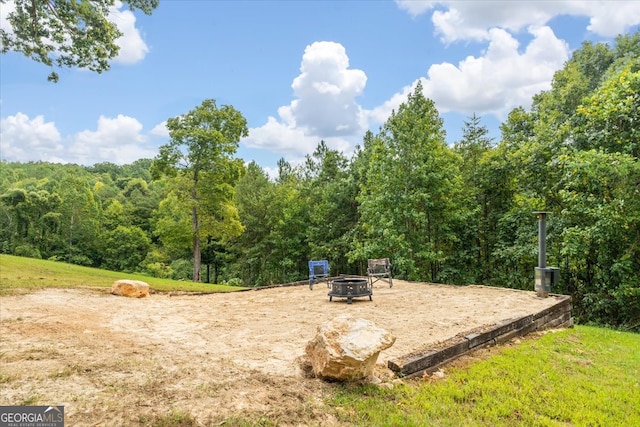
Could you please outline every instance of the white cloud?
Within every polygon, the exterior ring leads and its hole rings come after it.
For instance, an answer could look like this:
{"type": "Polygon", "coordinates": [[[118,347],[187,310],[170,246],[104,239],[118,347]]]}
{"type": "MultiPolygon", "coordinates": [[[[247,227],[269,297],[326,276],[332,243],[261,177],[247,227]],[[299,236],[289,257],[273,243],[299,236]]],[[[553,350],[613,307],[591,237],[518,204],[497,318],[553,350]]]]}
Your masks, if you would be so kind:
{"type": "Polygon", "coordinates": [[[593,2],[583,2],[583,4],[589,11],[588,16],[590,16],[590,23],[587,29],[597,34],[607,37],[613,37],[625,32],[634,25],[640,24],[640,2],[636,0],[631,1],[604,1],[592,3],[593,2]]]}
{"type": "MultiPolygon", "coordinates": [[[[610,37],[624,32],[634,25],[640,24],[640,1],[576,1],[572,0],[536,2],[512,1],[432,1],[396,0],[398,7],[406,11],[414,17],[429,12],[436,32],[444,43],[466,40],[486,41],[489,45],[480,56],[469,56],[456,64],[446,63],[435,64],[430,67],[425,77],[421,77],[425,96],[434,100],[441,113],[452,111],[462,113],[494,114],[502,120],[513,107],[530,105],[532,96],[543,90],[549,89],[554,73],[562,68],[570,53],[567,43],[557,38],[548,24],[553,18],[564,15],[588,17],[590,22],[586,29],[601,36],[610,37]],[[514,35],[525,30],[534,36],[523,52],[514,35]]],[[[367,113],[370,118],[379,123],[383,123],[415,87],[415,82],[403,88],[383,104],[367,113]]]]}
{"type": "Polygon", "coordinates": [[[262,166],[263,171],[266,173],[270,180],[275,181],[279,175],[279,171],[277,167],[266,167],[262,166]]]}
{"type": "MultiPolygon", "coordinates": [[[[449,63],[434,64],[428,69],[427,77],[421,78],[425,96],[435,101],[437,109],[442,113],[453,111],[464,113],[493,114],[503,119],[512,108],[519,106],[529,106],[533,96],[543,90],[549,89],[553,75],[569,57],[569,48],[565,42],[557,38],[549,27],[532,27],[528,29],[534,38],[522,53],[518,52],[519,42],[503,29],[493,29],[489,31],[490,43],[484,55],[479,57],[469,56],[456,65],[449,63]]],[[[414,88],[417,81],[391,97],[388,101],[368,113],[371,118],[379,123],[384,122],[393,110],[408,98],[406,97],[414,88]]]]}
{"type": "Polygon", "coordinates": [[[296,125],[306,127],[313,135],[327,136],[350,135],[360,131],[360,108],[354,99],[361,94],[366,84],[367,77],[363,71],[355,69],[349,69],[349,59],[344,48],[341,44],[333,42],[315,42],[305,49],[300,70],[301,74],[294,79],[292,87],[297,98],[288,107],[289,111],[285,115],[289,114],[295,121],[296,125]]]}
{"type": "Polygon", "coordinates": [[[522,53],[518,52],[519,43],[509,33],[500,29],[489,30],[490,38],[489,46],[484,56],[478,58],[470,56],[459,63],[457,67],[450,64],[433,64],[428,71],[428,80],[425,86],[425,95],[433,99],[442,113],[453,110],[466,113],[477,112],[481,114],[492,113],[502,116],[514,107],[529,104],[533,95],[549,88],[554,73],[563,66],[564,62],[569,58],[569,48],[565,42],[556,38],[550,27],[529,28],[534,38],[522,53]]]}
{"type": "Polygon", "coordinates": [[[396,93],[381,105],[367,112],[367,116],[374,122],[380,124],[384,123],[390,116],[393,110],[397,111],[398,107],[407,100],[409,93],[413,92],[418,80],[422,81],[424,87],[424,78],[420,78],[412,83],[411,85],[403,87],[401,91],[396,93]]]}
{"type": "Polygon", "coordinates": [[[315,137],[305,134],[305,130],[301,128],[297,128],[293,125],[283,123],[270,116],[267,121],[262,127],[249,129],[249,137],[244,139],[244,143],[248,146],[254,148],[261,148],[283,153],[290,153],[303,154],[309,151],[309,147],[313,148],[319,141],[315,137]]]}
{"type": "Polygon", "coordinates": [[[62,138],[54,122],[46,122],[42,115],[31,119],[21,112],[15,115],[4,118],[0,121],[0,152],[3,160],[16,162],[43,161],[58,163],[74,163],[89,165],[106,161],[118,164],[129,164],[141,158],[154,158],[157,154],[157,148],[150,146],[147,141],[148,137],[142,133],[142,125],[135,118],[119,115],[115,118],[99,117],[96,131],[84,130],[75,135],[62,138]]]}
{"type": "Polygon", "coordinates": [[[348,152],[352,146],[347,140],[341,137],[329,137],[323,138],[309,134],[307,129],[290,124],[285,124],[277,120],[273,117],[269,117],[267,123],[261,127],[249,129],[249,136],[243,140],[243,144],[251,148],[259,148],[285,154],[288,160],[303,158],[306,154],[310,154],[317,146],[321,139],[324,139],[329,147],[344,152],[348,152]]]}
{"type": "Polygon", "coordinates": [[[15,10],[15,3],[12,1],[8,1],[2,4],[2,7],[0,7],[0,28],[11,33],[12,33],[11,27],[8,21],[8,15],[15,10]]]}
{"type": "Polygon", "coordinates": [[[63,147],[60,134],[57,129],[54,122],[45,122],[44,117],[40,115],[32,119],[25,114],[18,112],[16,115],[7,117],[0,120],[0,152],[3,160],[16,161],[23,162],[41,160],[55,162],[60,161],[60,156],[62,155],[63,147]]]}
{"type": "Polygon", "coordinates": [[[529,2],[521,1],[431,1],[395,0],[399,7],[407,11],[414,17],[433,10],[431,18],[437,33],[446,42],[471,39],[486,40],[490,38],[489,29],[496,27],[516,32],[533,25],[540,26],[546,25],[553,18],[560,15],[583,16],[591,18],[587,29],[601,36],[611,37],[624,32],[632,26],[640,23],[640,1],[577,1],[573,0],[529,2]]]}
{"type": "Polygon", "coordinates": [[[109,20],[113,22],[124,35],[116,40],[116,43],[120,48],[119,54],[112,60],[116,63],[125,64],[136,63],[144,59],[149,50],[140,33],[139,29],[135,27],[136,18],[133,12],[129,10],[121,10],[124,6],[119,0],[110,8],[109,15],[109,20]]]}
{"type": "Polygon", "coordinates": [[[436,6],[440,1],[420,0],[395,0],[400,8],[405,10],[414,17],[418,16],[426,12],[436,6]]]}
{"type": "Polygon", "coordinates": [[[515,2],[493,1],[484,1],[480,2],[451,2],[451,7],[447,11],[435,10],[431,18],[437,32],[445,42],[470,39],[483,40],[489,40],[491,37],[489,29],[496,27],[509,30],[513,32],[517,32],[531,25],[544,26],[551,18],[562,13],[568,8],[563,1],[541,2],[515,2]]]}
{"type": "Polygon", "coordinates": [[[296,98],[289,104],[278,109],[279,120],[271,116],[263,126],[249,129],[249,136],[243,140],[243,144],[253,148],[261,148],[296,156],[303,156],[312,152],[322,138],[331,148],[347,152],[353,146],[349,141],[350,137],[360,137],[366,126],[366,116],[355,99],[363,92],[367,78],[363,71],[349,68],[349,59],[343,46],[339,43],[322,41],[314,43],[306,47],[301,63],[300,72],[291,85],[296,98]]]}
{"type": "Polygon", "coordinates": [[[140,158],[152,158],[157,154],[157,150],[146,144],[147,137],[141,134],[143,125],[134,118],[118,114],[117,118],[100,117],[95,131],[86,130],[79,133],[73,138],[73,143],[69,148],[68,153],[80,164],[92,164],[107,161],[119,164],[128,164],[140,158]]]}
{"type": "Polygon", "coordinates": [[[166,126],[167,122],[163,121],[155,126],[150,130],[149,134],[160,137],[169,138],[169,131],[167,127],[166,126]]]}

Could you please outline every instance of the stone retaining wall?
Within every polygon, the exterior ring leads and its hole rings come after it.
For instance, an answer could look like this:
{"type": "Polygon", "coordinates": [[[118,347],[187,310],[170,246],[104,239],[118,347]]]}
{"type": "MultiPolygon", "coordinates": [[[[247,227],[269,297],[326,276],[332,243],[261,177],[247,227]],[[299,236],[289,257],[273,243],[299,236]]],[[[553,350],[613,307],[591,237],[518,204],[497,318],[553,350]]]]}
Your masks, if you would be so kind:
{"type": "Polygon", "coordinates": [[[518,318],[504,320],[489,327],[460,334],[444,342],[439,343],[434,348],[421,352],[409,354],[393,360],[388,360],[388,367],[399,376],[407,376],[424,372],[434,371],[441,365],[450,361],[462,355],[483,347],[499,344],[518,336],[523,336],[531,332],[552,328],[573,326],[572,307],[572,301],[570,296],[552,294],[548,297],[557,299],[557,303],[552,306],[537,313],[518,318]]]}

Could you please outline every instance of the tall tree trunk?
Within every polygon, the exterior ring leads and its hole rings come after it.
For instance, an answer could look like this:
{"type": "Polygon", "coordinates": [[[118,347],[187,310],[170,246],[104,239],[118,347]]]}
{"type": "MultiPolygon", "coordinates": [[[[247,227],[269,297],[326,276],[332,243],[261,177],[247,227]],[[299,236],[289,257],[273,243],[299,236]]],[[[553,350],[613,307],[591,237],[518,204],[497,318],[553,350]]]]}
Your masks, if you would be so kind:
{"type": "Polygon", "coordinates": [[[194,205],[192,208],[192,219],[193,241],[193,251],[194,261],[193,278],[193,282],[201,282],[201,254],[199,237],[198,228],[198,222],[197,209],[194,205]]]}
{"type": "Polygon", "coordinates": [[[68,258],[67,262],[71,263],[72,252],[73,238],[74,219],[74,215],[72,214],[70,219],[69,236],[68,258]]]}

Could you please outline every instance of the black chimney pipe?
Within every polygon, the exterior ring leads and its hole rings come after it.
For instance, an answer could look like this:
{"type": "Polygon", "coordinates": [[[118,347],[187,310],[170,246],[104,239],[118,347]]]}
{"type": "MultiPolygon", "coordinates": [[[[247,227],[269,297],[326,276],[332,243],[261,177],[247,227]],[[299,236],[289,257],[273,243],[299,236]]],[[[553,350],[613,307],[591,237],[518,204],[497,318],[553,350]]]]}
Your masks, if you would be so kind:
{"type": "Polygon", "coordinates": [[[542,211],[537,211],[533,213],[536,214],[538,218],[538,230],[539,240],[538,267],[541,268],[546,268],[546,215],[550,212],[542,211]]]}

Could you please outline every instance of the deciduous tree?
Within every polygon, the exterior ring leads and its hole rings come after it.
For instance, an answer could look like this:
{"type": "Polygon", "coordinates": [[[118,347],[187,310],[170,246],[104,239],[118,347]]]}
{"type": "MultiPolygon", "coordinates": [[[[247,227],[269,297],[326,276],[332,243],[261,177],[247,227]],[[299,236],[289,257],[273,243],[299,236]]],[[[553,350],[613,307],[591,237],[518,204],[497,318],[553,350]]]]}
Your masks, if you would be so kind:
{"type": "Polygon", "coordinates": [[[238,235],[242,230],[237,211],[233,201],[234,187],[244,168],[241,160],[233,158],[238,146],[240,138],[248,135],[246,120],[238,110],[228,104],[218,108],[215,100],[207,99],[200,105],[183,115],[171,118],[166,122],[170,135],[170,142],[162,147],[152,166],[154,177],[159,177],[163,174],[176,178],[174,188],[179,200],[190,213],[194,263],[193,281],[201,282],[201,239],[211,236],[217,239],[238,235]]]}
{"type": "Polygon", "coordinates": [[[358,197],[361,226],[366,240],[361,247],[363,258],[394,257],[394,263],[402,274],[410,280],[438,280],[443,264],[452,253],[452,245],[455,239],[454,225],[459,219],[459,202],[462,185],[460,177],[458,156],[447,146],[442,121],[433,101],[423,96],[422,87],[419,82],[415,89],[385,123],[379,136],[368,142],[366,177],[358,197]]]}
{"type": "MultiPolygon", "coordinates": [[[[0,0],[3,8],[14,7],[6,18],[11,28],[0,28],[0,36],[2,44],[2,53],[13,51],[21,53],[33,60],[51,67],[75,67],[84,68],[100,73],[110,68],[109,60],[115,57],[120,52],[116,40],[123,34],[109,18],[109,12],[116,2],[115,0],[0,0]]],[[[131,10],[138,9],[149,15],[158,5],[160,0],[122,0],[131,10]]],[[[47,80],[57,82],[59,77],[53,70],[47,80]]]]}

